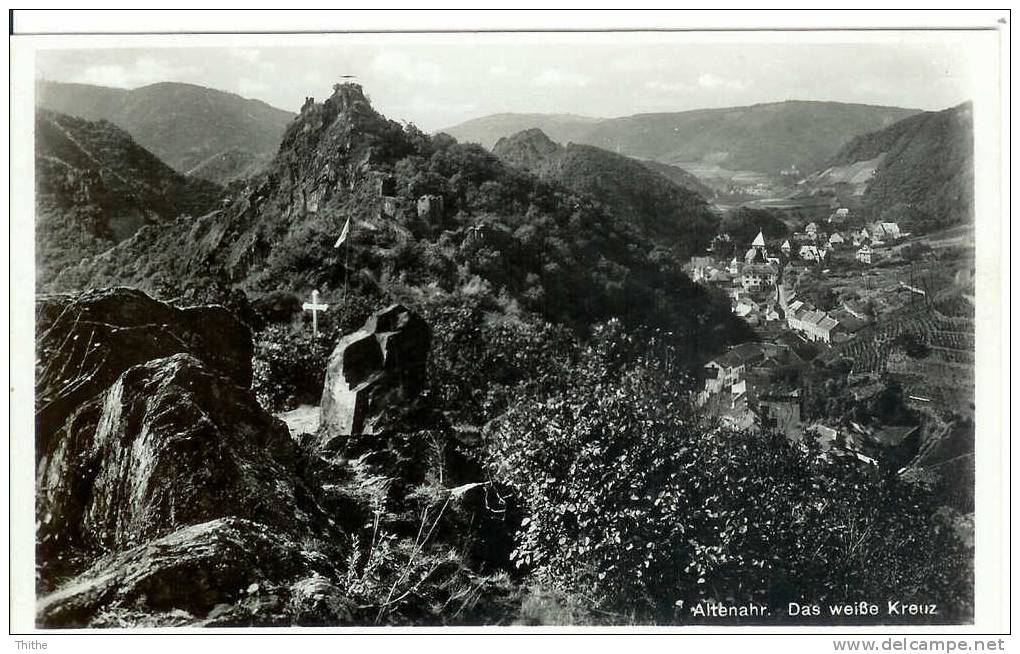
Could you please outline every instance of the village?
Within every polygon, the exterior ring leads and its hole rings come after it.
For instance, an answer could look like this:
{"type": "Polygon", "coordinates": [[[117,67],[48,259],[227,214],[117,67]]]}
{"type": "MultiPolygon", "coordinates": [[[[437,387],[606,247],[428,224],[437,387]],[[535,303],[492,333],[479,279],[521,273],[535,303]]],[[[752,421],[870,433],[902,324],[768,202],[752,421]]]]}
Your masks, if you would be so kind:
{"type": "MultiPolygon", "coordinates": [[[[733,243],[728,233],[717,236],[709,255],[692,257],[688,273],[697,282],[727,294],[733,313],[754,329],[755,337],[704,363],[698,402],[728,425],[746,428],[756,424],[771,426],[795,442],[814,440],[822,450],[837,456],[851,456],[867,464],[899,470],[916,456],[922,444],[920,420],[910,418],[910,408],[891,421],[862,409],[881,395],[895,395],[901,390],[880,372],[853,369],[840,354],[864,331],[873,332],[885,317],[928,299],[940,282],[911,259],[924,249],[894,222],[862,222],[847,207],[835,207],[827,219],[812,222],[780,238],[767,239],[761,230],[750,244],[733,243]],[[720,256],[729,249],[733,257],[720,256]]],[[[910,395],[883,398],[895,404],[931,404],[931,398],[910,395]]]]}

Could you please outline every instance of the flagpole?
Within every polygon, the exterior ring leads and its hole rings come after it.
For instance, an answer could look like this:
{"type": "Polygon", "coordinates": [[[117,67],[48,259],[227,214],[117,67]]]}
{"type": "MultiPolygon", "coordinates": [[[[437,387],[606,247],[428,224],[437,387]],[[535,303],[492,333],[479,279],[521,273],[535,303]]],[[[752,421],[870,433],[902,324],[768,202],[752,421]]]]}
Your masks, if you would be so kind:
{"type": "Polygon", "coordinates": [[[349,246],[350,216],[348,216],[336,246],[344,245],[344,288],[342,297],[340,319],[340,325],[342,326],[346,311],[350,269],[349,266],[349,246]]]}
{"type": "Polygon", "coordinates": [[[343,318],[346,311],[347,301],[348,284],[350,271],[349,264],[349,242],[345,241],[344,245],[345,249],[344,278],[344,291],[342,300],[341,319],[343,318]]]}

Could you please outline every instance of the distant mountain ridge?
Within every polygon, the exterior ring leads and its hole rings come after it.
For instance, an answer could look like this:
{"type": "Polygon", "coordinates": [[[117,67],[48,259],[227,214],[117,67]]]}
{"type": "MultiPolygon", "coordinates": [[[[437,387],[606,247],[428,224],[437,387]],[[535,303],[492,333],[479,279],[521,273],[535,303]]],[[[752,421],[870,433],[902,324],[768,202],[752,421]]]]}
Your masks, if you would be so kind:
{"type": "Polygon", "coordinates": [[[918,112],[914,109],[816,101],[786,101],[748,106],[678,112],[641,114],[617,118],[572,120],[568,117],[544,114],[502,114],[478,119],[442,130],[459,139],[486,144],[531,127],[541,128],[555,141],[587,144],[629,156],[683,166],[687,162],[712,163],[731,170],[747,170],[774,175],[791,166],[804,170],[816,170],[854,136],[878,130],[918,112]],[[547,127],[548,122],[555,117],[556,127],[547,127]]]}
{"type": "Polygon", "coordinates": [[[295,115],[257,100],[243,98],[235,94],[186,83],[163,82],[128,90],[90,85],[40,81],[36,88],[36,105],[43,108],[90,120],[107,120],[125,130],[140,144],[180,173],[190,173],[221,184],[250,174],[252,162],[267,161],[277,149],[284,129],[295,115]],[[202,163],[229,151],[236,154],[225,162],[235,165],[203,168],[202,163]]]}
{"type": "Polygon", "coordinates": [[[566,114],[518,113],[500,113],[469,120],[441,131],[449,134],[461,142],[478,143],[490,151],[499,140],[529,129],[539,129],[557,143],[582,142],[585,135],[598,123],[606,119],[566,114]]]}

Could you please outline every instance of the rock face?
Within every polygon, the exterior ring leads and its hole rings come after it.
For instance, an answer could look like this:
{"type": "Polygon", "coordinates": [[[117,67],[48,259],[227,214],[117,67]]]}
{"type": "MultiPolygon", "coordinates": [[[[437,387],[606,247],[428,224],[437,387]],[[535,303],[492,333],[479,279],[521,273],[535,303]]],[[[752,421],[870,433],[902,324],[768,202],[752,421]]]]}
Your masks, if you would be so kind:
{"type": "Polygon", "coordinates": [[[284,424],[260,410],[251,393],[212,371],[189,354],[178,354],[129,368],[101,395],[77,408],[54,436],[51,449],[43,453],[38,465],[37,514],[39,518],[38,539],[41,553],[73,546],[93,550],[109,550],[133,545],[180,527],[226,515],[257,519],[268,525],[289,526],[297,510],[293,480],[296,448],[284,424]]]}
{"type": "Polygon", "coordinates": [[[296,576],[301,577],[307,568],[298,544],[253,521],[231,518],[224,518],[182,528],[152,541],[102,557],[85,572],[54,592],[40,598],[37,605],[38,626],[45,628],[86,626],[99,609],[121,607],[144,608],[149,612],[186,611],[190,619],[206,616],[215,606],[238,600],[252,584],[269,581],[278,582],[296,576]]]}
{"type": "Polygon", "coordinates": [[[124,288],[73,296],[51,296],[39,300],[36,481],[38,625],[49,627],[95,624],[97,614],[110,610],[187,616],[186,623],[208,620],[250,599],[245,590],[264,581],[286,587],[316,574],[335,579],[346,555],[344,531],[322,507],[321,483],[310,477],[308,460],[290,437],[286,425],[261,409],[250,390],[252,344],[247,329],[222,307],[178,309],[124,288]]]}
{"type": "Polygon", "coordinates": [[[251,358],[253,349],[249,330],[223,307],[208,306],[180,309],[153,299],[136,289],[116,288],[84,293],[76,296],[60,295],[40,296],[37,305],[37,323],[40,327],[37,337],[38,358],[36,376],[36,460],[52,449],[52,437],[78,408],[107,389],[129,367],[178,353],[187,352],[240,387],[249,389],[252,378],[251,358]]]}
{"type": "Polygon", "coordinates": [[[426,383],[426,363],[431,340],[431,330],[424,320],[401,305],[394,305],[372,315],[360,330],[345,336],[339,341],[329,360],[321,403],[322,417],[319,445],[328,448],[335,446],[338,438],[354,435],[378,433],[384,429],[392,412],[406,406],[420,395],[426,383]]]}

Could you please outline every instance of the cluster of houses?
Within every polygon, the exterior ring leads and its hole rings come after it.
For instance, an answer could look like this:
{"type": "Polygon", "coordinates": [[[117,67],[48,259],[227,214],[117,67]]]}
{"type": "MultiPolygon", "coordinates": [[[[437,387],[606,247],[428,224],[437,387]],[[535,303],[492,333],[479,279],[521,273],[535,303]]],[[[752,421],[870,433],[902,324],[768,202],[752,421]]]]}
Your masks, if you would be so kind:
{"type": "Polygon", "coordinates": [[[815,440],[823,450],[838,456],[851,456],[864,463],[887,466],[897,470],[906,465],[918,452],[920,431],[917,425],[895,426],[866,426],[851,420],[845,425],[830,426],[819,422],[807,423],[802,412],[802,398],[800,389],[788,389],[775,382],[775,372],[781,367],[805,365],[790,345],[784,343],[752,342],[738,345],[707,362],[703,368],[705,387],[698,395],[698,402],[704,404],[714,399],[723,418],[735,422],[732,416],[740,413],[757,416],[761,424],[784,434],[792,441],[815,440]]]}
{"type": "MultiPolygon", "coordinates": [[[[769,252],[763,235],[760,231],[741,261],[735,256],[728,265],[708,256],[691,258],[690,271],[692,280],[721,288],[729,295],[733,312],[753,326],[781,325],[802,335],[805,339],[827,343],[842,342],[850,338],[866,321],[862,314],[846,307],[833,312],[820,311],[807,302],[797,299],[795,292],[787,288],[782,282],[783,270],[790,257],[789,240],[782,245],[780,257],[769,252]]],[[[815,246],[802,246],[816,253],[819,261],[823,261],[827,250],[815,246]]],[[[840,234],[834,233],[828,242],[840,234]]]]}
{"type": "Polygon", "coordinates": [[[775,288],[781,277],[783,263],[780,258],[768,252],[763,234],[759,232],[742,259],[735,257],[727,264],[718,262],[712,257],[692,257],[690,264],[690,272],[693,280],[722,288],[729,295],[734,312],[749,323],[757,324],[762,320],[779,320],[780,316],[776,308],[775,288]]]}
{"type": "Polygon", "coordinates": [[[780,248],[787,256],[791,256],[795,247],[801,260],[823,263],[832,252],[844,249],[850,244],[856,249],[854,254],[857,261],[869,265],[875,261],[875,247],[890,241],[895,241],[905,236],[896,222],[874,222],[863,226],[859,229],[849,229],[845,226],[852,215],[847,208],[838,208],[829,217],[823,227],[814,222],[808,224],[803,231],[794,233],[791,238],[794,244],[787,240],[780,248]]]}
{"type": "Polygon", "coordinates": [[[703,368],[705,386],[699,398],[702,403],[715,394],[728,393],[730,397],[728,402],[731,408],[750,397],[756,398],[758,389],[770,386],[771,374],[780,367],[803,364],[803,360],[798,356],[791,345],[780,340],[779,342],[749,342],[735,346],[725,353],[707,362],[703,368]]]}
{"type": "Polygon", "coordinates": [[[846,304],[833,311],[825,311],[817,309],[810,303],[798,299],[795,291],[782,286],[779,289],[780,306],[790,329],[801,334],[808,340],[826,343],[841,343],[848,340],[867,323],[867,318],[863,313],[846,304]]]}
{"type": "MultiPolygon", "coordinates": [[[[709,257],[694,257],[690,263],[693,280],[723,288],[730,294],[734,313],[756,326],[774,325],[777,331],[758,329],[759,335],[766,334],[767,341],[741,343],[703,365],[704,386],[697,399],[731,421],[748,420],[751,415],[794,440],[813,439],[833,455],[850,456],[869,464],[903,466],[918,452],[918,427],[848,425],[832,427],[822,424],[806,424],[802,415],[801,389],[786,388],[775,380],[786,378],[784,367],[797,369],[806,364],[798,353],[807,341],[828,344],[843,342],[851,338],[869,322],[861,309],[846,303],[826,312],[801,299],[783,281],[783,270],[794,257],[790,240],[782,244],[780,256],[772,256],[760,232],[742,259],[735,258],[727,265],[709,257]]],[[[873,246],[903,237],[896,223],[873,223],[854,230],[839,229],[850,216],[848,209],[837,208],[830,217],[827,231],[814,222],[790,239],[801,245],[797,253],[801,259],[822,262],[832,251],[853,243],[856,259],[870,264],[873,246]]]]}

